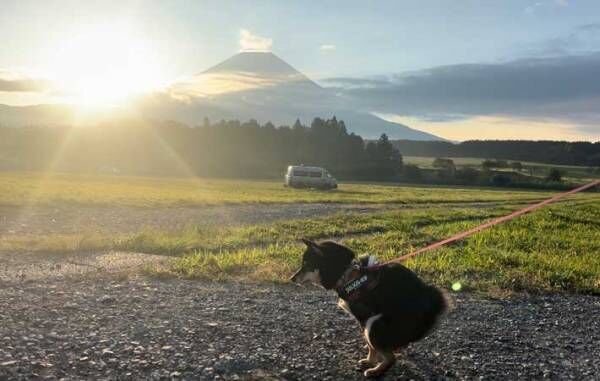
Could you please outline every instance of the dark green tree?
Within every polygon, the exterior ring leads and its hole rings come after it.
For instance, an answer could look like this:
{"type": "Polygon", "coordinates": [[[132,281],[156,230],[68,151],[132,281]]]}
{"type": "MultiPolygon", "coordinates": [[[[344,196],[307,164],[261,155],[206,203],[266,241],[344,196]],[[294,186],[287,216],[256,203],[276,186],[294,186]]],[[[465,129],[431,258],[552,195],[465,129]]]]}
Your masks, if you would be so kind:
{"type": "Polygon", "coordinates": [[[561,182],[562,180],[562,174],[560,170],[556,168],[551,168],[546,177],[546,181],[553,182],[561,182]]]}

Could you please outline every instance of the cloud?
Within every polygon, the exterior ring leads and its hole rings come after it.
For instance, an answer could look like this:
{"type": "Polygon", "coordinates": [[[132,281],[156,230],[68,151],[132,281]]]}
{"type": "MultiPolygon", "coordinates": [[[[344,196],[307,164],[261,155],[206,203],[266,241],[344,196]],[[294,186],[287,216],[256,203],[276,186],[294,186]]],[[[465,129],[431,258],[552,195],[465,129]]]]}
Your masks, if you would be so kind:
{"type": "Polygon", "coordinates": [[[527,6],[524,10],[524,12],[528,14],[532,14],[535,13],[536,10],[544,4],[541,2],[537,2],[529,6],[527,6]]]}
{"type": "Polygon", "coordinates": [[[592,23],[588,24],[580,25],[577,29],[577,30],[588,31],[596,31],[600,32],[600,23],[592,23]]]}
{"type": "Polygon", "coordinates": [[[568,7],[569,5],[569,0],[546,0],[544,1],[538,1],[526,7],[523,11],[527,14],[535,14],[538,10],[547,9],[554,9],[568,7]]]}
{"type": "Polygon", "coordinates": [[[325,51],[331,51],[336,50],[336,45],[332,44],[324,44],[320,46],[320,50],[325,51]]]}
{"type": "Polygon", "coordinates": [[[354,101],[357,108],[363,106],[365,111],[414,117],[430,121],[452,121],[484,116],[502,116],[521,120],[558,121],[585,126],[600,138],[600,77],[600,52],[583,55],[527,59],[495,64],[465,64],[435,67],[425,70],[385,77],[369,78],[334,78],[323,80],[324,84],[335,88],[338,93],[354,101]]]}
{"type": "Polygon", "coordinates": [[[51,89],[52,85],[50,81],[42,79],[24,77],[24,76],[5,70],[0,70],[0,92],[43,92],[51,89]]]}
{"type": "Polygon", "coordinates": [[[519,49],[522,55],[529,56],[543,57],[586,54],[591,52],[600,51],[600,23],[592,23],[578,26],[569,33],[565,35],[552,38],[530,44],[522,45],[519,49]]]}
{"type": "Polygon", "coordinates": [[[271,51],[273,41],[271,38],[263,37],[256,35],[245,29],[240,29],[240,38],[239,42],[241,51],[271,51]]]}
{"type": "Polygon", "coordinates": [[[346,90],[351,89],[379,88],[388,86],[390,83],[389,77],[378,78],[376,77],[363,78],[347,77],[331,77],[323,80],[328,87],[338,87],[346,90]]]}

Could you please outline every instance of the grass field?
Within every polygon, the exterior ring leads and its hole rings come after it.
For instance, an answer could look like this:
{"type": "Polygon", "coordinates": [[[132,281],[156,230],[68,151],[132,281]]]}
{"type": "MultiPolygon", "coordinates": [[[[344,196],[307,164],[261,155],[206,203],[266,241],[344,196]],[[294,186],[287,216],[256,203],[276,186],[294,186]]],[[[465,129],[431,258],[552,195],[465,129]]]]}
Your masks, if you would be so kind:
{"type": "MultiPolygon", "coordinates": [[[[579,181],[584,181],[599,177],[600,175],[588,172],[588,167],[583,166],[563,165],[557,165],[532,162],[520,162],[523,166],[523,173],[539,177],[543,177],[547,175],[548,171],[552,168],[557,168],[563,173],[563,177],[568,180],[579,181]]],[[[403,160],[405,164],[411,164],[416,165],[422,168],[433,168],[434,157],[403,156],[403,160]]],[[[480,158],[462,157],[450,157],[457,167],[469,167],[480,168],[482,163],[485,159],[480,158]]],[[[499,170],[512,171],[511,167],[503,169],[494,169],[499,170]]],[[[508,160],[509,164],[513,160],[508,160]]]]}
{"type": "MultiPolygon", "coordinates": [[[[8,205],[31,205],[31,199],[40,204],[67,203],[104,205],[108,208],[129,205],[144,207],[225,203],[300,202],[384,203],[369,213],[347,213],[308,219],[296,219],[251,225],[222,227],[213,225],[192,226],[176,231],[143,230],[129,234],[103,234],[97,233],[0,236],[0,251],[77,254],[84,251],[119,250],[174,256],[168,268],[148,269],[153,274],[203,279],[284,282],[299,264],[303,248],[298,239],[302,237],[320,239],[331,238],[341,240],[359,252],[370,252],[384,259],[390,259],[516,209],[523,203],[547,197],[547,192],[452,188],[405,187],[361,184],[342,185],[338,191],[287,190],[276,182],[95,177],[91,178],[62,175],[44,179],[32,175],[2,174],[0,178],[0,203],[8,205]],[[447,207],[444,203],[465,203],[464,207],[447,207]],[[404,203],[404,208],[395,208],[393,203],[404,203]],[[474,206],[468,202],[484,202],[474,206]]],[[[494,291],[555,291],[600,293],[600,192],[576,195],[568,200],[485,231],[458,243],[406,262],[408,266],[432,282],[447,288],[459,281],[465,290],[494,291]]]]}
{"type": "MultiPolygon", "coordinates": [[[[566,204],[552,207],[481,233],[459,243],[408,261],[406,265],[440,286],[447,287],[459,281],[465,289],[489,291],[503,290],[518,291],[558,291],[600,293],[600,199],[596,198],[587,202],[566,204]]],[[[318,219],[307,225],[303,220],[242,229],[223,235],[212,235],[216,241],[212,243],[204,239],[194,242],[194,234],[187,233],[186,242],[178,242],[193,252],[177,260],[169,271],[181,276],[217,279],[242,279],[284,281],[299,264],[303,246],[296,240],[302,236],[317,238],[334,237],[342,240],[360,253],[367,252],[377,254],[383,259],[390,259],[473,226],[487,219],[507,213],[511,208],[497,208],[493,210],[469,209],[452,210],[433,208],[429,210],[384,212],[366,216],[340,216],[318,219]]],[[[173,241],[145,235],[155,246],[157,239],[164,243],[173,241]]],[[[173,246],[164,247],[167,252],[173,246]]]]}
{"type": "Polygon", "coordinates": [[[280,181],[254,181],[210,179],[154,178],[116,176],[93,176],[58,174],[52,175],[13,173],[0,173],[0,205],[21,206],[35,204],[48,205],[59,204],[151,207],[181,205],[203,205],[253,203],[296,203],[300,202],[367,203],[428,203],[506,201],[525,201],[543,198],[552,193],[546,192],[521,191],[502,189],[486,189],[450,187],[412,187],[389,185],[355,184],[341,184],[337,190],[325,191],[310,189],[286,189],[280,181]]]}

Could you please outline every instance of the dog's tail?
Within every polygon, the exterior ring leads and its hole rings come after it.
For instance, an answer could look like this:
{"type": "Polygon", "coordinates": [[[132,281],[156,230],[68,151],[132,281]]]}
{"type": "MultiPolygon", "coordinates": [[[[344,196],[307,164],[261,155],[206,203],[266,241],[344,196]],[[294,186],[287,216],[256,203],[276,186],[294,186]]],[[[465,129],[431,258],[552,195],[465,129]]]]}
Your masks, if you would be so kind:
{"type": "Polygon", "coordinates": [[[454,309],[454,304],[451,298],[447,292],[436,287],[429,286],[430,298],[432,309],[431,314],[435,316],[437,320],[449,312],[454,309]]]}
{"type": "Polygon", "coordinates": [[[423,330],[415,337],[413,341],[419,340],[433,331],[438,325],[442,317],[453,307],[453,303],[447,294],[443,291],[431,285],[425,285],[426,289],[425,294],[428,306],[423,318],[422,325],[423,330]]]}

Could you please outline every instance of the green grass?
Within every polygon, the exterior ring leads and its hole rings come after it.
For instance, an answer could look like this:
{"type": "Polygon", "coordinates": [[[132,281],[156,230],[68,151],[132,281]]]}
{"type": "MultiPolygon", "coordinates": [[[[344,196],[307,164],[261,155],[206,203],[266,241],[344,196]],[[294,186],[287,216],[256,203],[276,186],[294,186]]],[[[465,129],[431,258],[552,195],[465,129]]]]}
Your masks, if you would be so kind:
{"type": "Polygon", "coordinates": [[[49,175],[25,173],[0,173],[0,205],[20,206],[37,205],[82,205],[152,207],[182,205],[182,206],[250,203],[295,203],[302,202],[311,203],[322,202],[345,203],[429,203],[507,201],[525,201],[547,197],[551,193],[501,189],[486,189],[450,187],[401,187],[393,185],[374,184],[341,184],[338,190],[328,191],[284,188],[281,181],[257,181],[210,179],[154,178],[115,176],[56,174],[49,175]]]}
{"type": "MultiPolygon", "coordinates": [[[[40,235],[12,235],[0,236],[0,250],[5,251],[49,252],[53,253],[104,250],[115,250],[132,251],[173,256],[195,251],[221,252],[250,247],[257,247],[296,241],[302,236],[314,239],[374,234],[395,229],[408,218],[417,226],[426,225],[428,221],[444,211],[451,213],[442,207],[428,207],[422,210],[418,209],[363,214],[345,213],[307,220],[299,219],[280,221],[274,223],[239,226],[198,225],[175,231],[165,231],[146,229],[133,234],[111,235],[103,235],[99,233],[87,233],[40,235]]],[[[481,209],[454,209],[451,219],[478,219],[500,215],[504,209],[499,209],[492,212],[481,209]],[[467,216],[464,211],[470,211],[467,216]]]]}
{"type": "MultiPolygon", "coordinates": [[[[37,175],[17,174],[1,174],[0,179],[0,204],[25,205],[31,202],[49,204],[58,202],[113,206],[127,205],[143,207],[251,202],[343,202],[390,203],[390,206],[367,213],[342,213],[333,216],[242,226],[191,226],[178,231],[143,230],[134,234],[111,235],[96,233],[27,236],[21,235],[0,236],[0,250],[10,252],[31,251],[76,254],[83,251],[115,250],[132,251],[174,256],[169,268],[154,270],[154,274],[216,280],[237,280],[265,282],[285,282],[299,264],[303,246],[298,239],[302,237],[317,239],[334,238],[343,241],[359,253],[370,252],[384,260],[391,259],[516,209],[522,202],[548,197],[548,192],[475,189],[471,188],[404,187],[362,184],[344,185],[336,192],[285,189],[278,182],[166,179],[57,175],[41,180],[37,175]],[[469,206],[448,208],[443,203],[493,202],[482,207],[469,206]],[[420,208],[393,208],[392,203],[421,204],[420,208]],[[17,189],[28,189],[19,194],[17,189]]],[[[405,264],[430,281],[446,288],[459,281],[465,290],[547,292],[558,291],[600,294],[600,193],[586,193],[485,231],[452,245],[410,260],[405,264]]]]}
{"type": "MultiPolygon", "coordinates": [[[[557,291],[591,293],[600,294],[600,200],[596,197],[585,203],[569,203],[548,208],[477,234],[463,241],[408,261],[406,265],[434,283],[447,288],[455,282],[460,282],[465,290],[492,291],[544,292],[557,291]]],[[[506,213],[505,208],[489,211],[470,209],[454,210],[432,209],[427,211],[411,211],[385,212],[372,216],[372,222],[365,222],[366,216],[340,216],[318,219],[310,226],[275,224],[272,228],[278,238],[264,241],[262,247],[244,246],[214,250],[206,248],[198,248],[176,260],[169,271],[179,276],[207,279],[238,279],[283,282],[299,264],[303,248],[296,238],[302,236],[321,238],[334,221],[338,221],[338,225],[331,228],[331,235],[344,238],[344,242],[359,252],[371,252],[386,260],[407,253],[414,249],[472,227],[485,220],[506,213]]],[[[243,234],[265,238],[263,232],[245,230],[243,234]]]]}
{"type": "MultiPolygon", "coordinates": [[[[489,209],[475,208],[448,209],[441,207],[387,211],[367,214],[348,213],[314,219],[282,221],[275,223],[233,227],[198,226],[175,232],[147,231],[119,237],[84,236],[37,242],[34,247],[69,252],[104,249],[125,250],[174,256],[171,267],[160,270],[160,274],[190,278],[218,280],[236,280],[266,282],[284,282],[299,264],[303,247],[299,240],[301,236],[315,239],[332,238],[341,240],[359,253],[367,252],[376,254],[383,260],[391,259],[513,210],[514,205],[489,209]]],[[[591,194],[582,199],[552,206],[477,234],[460,242],[409,260],[405,264],[430,281],[446,288],[459,281],[466,290],[489,291],[567,292],[600,293],[600,196],[591,194]]]]}

